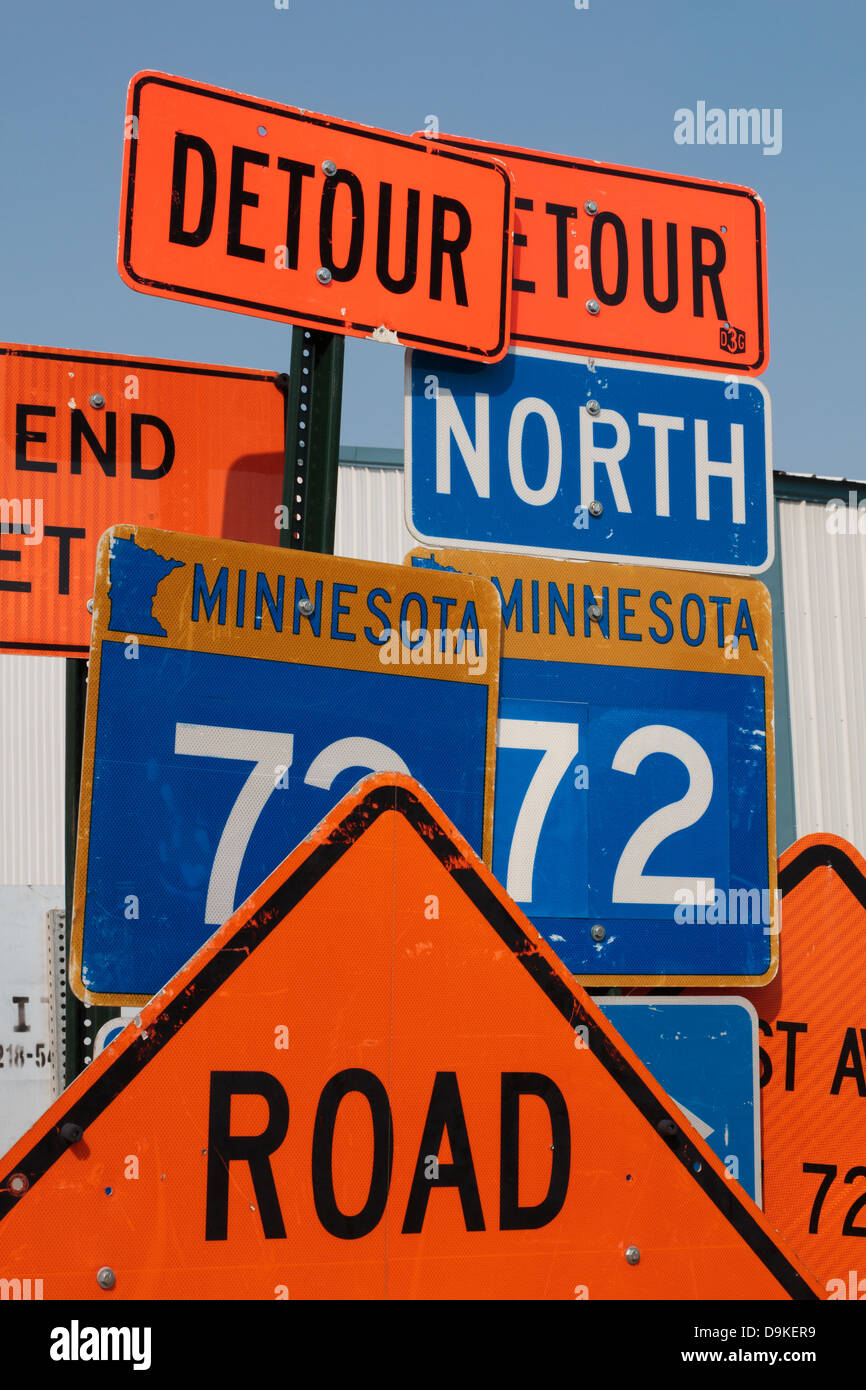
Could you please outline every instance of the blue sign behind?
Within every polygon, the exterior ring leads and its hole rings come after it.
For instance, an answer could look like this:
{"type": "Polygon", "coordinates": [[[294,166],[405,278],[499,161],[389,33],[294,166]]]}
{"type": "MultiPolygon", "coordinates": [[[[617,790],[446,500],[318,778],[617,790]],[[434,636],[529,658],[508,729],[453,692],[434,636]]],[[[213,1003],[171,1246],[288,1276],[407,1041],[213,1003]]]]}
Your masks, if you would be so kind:
{"type": "Polygon", "coordinates": [[[761,1206],[760,1155],[760,1112],[758,1066],[757,1014],[748,1000],[728,996],[724,998],[650,996],[638,998],[597,997],[593,1000],[632,1048],[725,1165],[728,1172],[761,1206]]]}
{"type": "Polygon", "coordinates": [[[760,383],[739,378],[646,367],[634,368],[531,350],[512,349],[499,364],[480,366],[419,351],[407,352],[405,435],[407,526],[422,542],[575,559],[597,558],[741,574],[762,572],[773,559],[773,503],[769,395],[760,383]]]}

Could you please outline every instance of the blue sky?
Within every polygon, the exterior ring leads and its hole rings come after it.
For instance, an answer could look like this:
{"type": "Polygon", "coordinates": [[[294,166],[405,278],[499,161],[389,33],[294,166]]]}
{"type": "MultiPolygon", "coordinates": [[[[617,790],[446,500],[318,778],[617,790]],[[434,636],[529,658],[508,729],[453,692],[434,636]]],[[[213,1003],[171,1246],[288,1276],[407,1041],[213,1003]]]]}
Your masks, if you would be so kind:
{"type": "MultiPolygon", "coordinates": [[[[127,5],[97,0],[23,2],[5,5],[1,60],[0,145],[4,214],[0,223],[0,336],[2,340],[285,370],[289,363],[290,326],[137,294],[121,283],[115,262],[126,88],[135,71],[151,68],[397,131],[410,132],[435,113],[442,130],[563,153],[750,185],[762,195],[767,210],[771,361],[762,379],[773,397],[775,467],[830,476],[866,477],[860,414],[864,304],[863,54],[866,47],[864,8],[847,0],[723,0],[589,0],[588,10],[576,10],[573,0],[290,0],[289,10],[276,10],[273,0],[155,0],[127,5]],[[674,112],[703,100],[708,106],[782,108],[782,152],[768,156],[757,146],[681,146],[674,142],[674,112]]],[[[342,436],[345,445],[398,447],[402,442],[402,349],[349,340],[346,355],[342,436]]]]}

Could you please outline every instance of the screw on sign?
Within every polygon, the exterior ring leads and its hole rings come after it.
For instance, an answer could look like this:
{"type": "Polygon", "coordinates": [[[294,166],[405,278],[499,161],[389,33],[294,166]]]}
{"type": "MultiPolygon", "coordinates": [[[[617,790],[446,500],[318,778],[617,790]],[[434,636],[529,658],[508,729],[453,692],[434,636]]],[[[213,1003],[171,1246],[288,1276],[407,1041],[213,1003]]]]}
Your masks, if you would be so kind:
{"type": "Polygon", "coordinates": [[[457,137],[440,135],[434,143],[503,159],[512,173],[515,193],[515,253],[511,334],[513,342],[547,349],[659,362],[691,364],[715,371],[755,374],[765,371],[769,358],[763,201],[751,189],[457,137]]]}
{"type": "Polygon", "coordinates": [[[822,1280],[830,1300],[866,1299],[866,913],[866,861],[852,845],[836,835],[812,834],[797,841],[779,859],[782,911],[781,962],[777,977],[767,988],[745,992],[758,1010],[761,1045],[764,1209],[769,1219],[822,1280]]]}
{"type": "Polygon", "coordinates": [[[157,73],[139,73],[130,83],[118,263],[121,275],[132,289],[343,334],[412,343],[475,359],[495,361],[506,351],[510,308],[513,208],[510,176],[503,164],[471,151],[445,150],[427,140],[403,136],[157,73]]]}
{"type": "Polygon", "coordinates": [[[46,1298],[171,1298],[275,1298],[816,1299],[821,1292],[751,1200],[728,1179],[723,1166],[417,783],[385,773],[351,792],[73,1084],[0,1164],[0,1269],[8,1279],[39,1267],[46,1298]],[[86,1132],[75,1153],[57,1139],[57,1125],[78,1120],[86,1132]],[[8,1174],[27,1173],[28,1190],[16,1194],[8,1174]]]}

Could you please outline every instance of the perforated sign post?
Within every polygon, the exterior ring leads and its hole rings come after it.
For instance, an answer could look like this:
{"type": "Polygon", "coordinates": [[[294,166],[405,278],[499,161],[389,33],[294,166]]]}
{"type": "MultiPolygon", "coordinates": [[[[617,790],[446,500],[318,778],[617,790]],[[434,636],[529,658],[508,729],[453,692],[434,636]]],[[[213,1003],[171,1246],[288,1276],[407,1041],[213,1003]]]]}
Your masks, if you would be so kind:
{"type": "Polygon", "coordinates": [[[432,144],[504,160],[512,174],[515,194],[515,256],[511,337],[515,344],[596,356],[695,366],[716,372],[752,375],[765,371],[769,358],[764,205],[750,188],[440,134],[432,144]]]}
{"type": "Polygon", "coordinates": [[[476,552],[416,550],[411,564],[491,577],[501,597],[504,621],[494,822],[493,870],[572,972],[591,984],[755,984],[771,980],[777,966],[771,632],[770,596],[760,581],[599,563],[578,564],[476,552]]]}
{"type": "Polygon", "coordinates": [[[491,584],[454,575],[417,575],[401,567],[119,526],[104,535],[98,554],[76,865],[71,981],[78,996],[98,1004],[135,1004],[153,995],[365,772],[394,770],[422,776],[474,844],[489,857],[501,615],[491,584]]]}
{"type": "Polygon", "coordinates": [[[773,499],[769,395],[761,383],[659,367],[638,367],[513,348],[502,362],[484,369],[424,352],[407,352],[405,395],[406,524],[422,542],[574,559],[593,558],[741,574],[762,572],[773,559],[773,499]]]}
{"type": "Polygon", "coordinates": [[[86,605],[92,596],[96,546],[103,531],[120,518],[165,529],[199,531],[262,544],[276,544],[275,512],[282,498],[286,397],[277,374],[190,363],[6,344],[0,345],[0,500],[0,590],[0,650],[87,657],[92,622],[86,605]]]}
{"type": "Polygon", "coordinates": [[[0,1163],[0,1266],[7,1281],[38,1275],[47,1299],[204,1299],[817,1299],[821,1290],[722,1164],[416,782],[391,775],[364,784],[338,806],[88,1068],[0,1163]]]}
{"type": "Polygon", "coordinates": [[[128,99],[118,267],[128,286],[142,292],[289,322],[312,329],[421,346],[479,360],[497,360],[507,348],[510,307],[513,194],[507,168],[489,157],[255,98],[156,72],[142,72],[131,80],[128,99]]]}

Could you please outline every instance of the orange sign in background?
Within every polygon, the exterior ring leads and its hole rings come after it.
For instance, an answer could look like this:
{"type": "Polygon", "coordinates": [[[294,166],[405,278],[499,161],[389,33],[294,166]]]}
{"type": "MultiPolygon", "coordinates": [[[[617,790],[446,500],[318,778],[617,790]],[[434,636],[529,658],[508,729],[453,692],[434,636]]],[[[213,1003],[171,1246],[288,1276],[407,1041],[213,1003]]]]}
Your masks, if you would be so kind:
{"type": "Polygon", "coordinates": [[[775,980],[766,988],[744,992],[759,1013],[761,1052],[765,1214],[822,1280],[829,1298],[866,1300],[866,862],[854,847],[836,835],[813,834],[799,840],[780,857],[779,878],[782,900],[781,964],[775,980]]]}
{"type": "Polygon", "coordinates": [[[276,545],[275,512],[281,501],[284,460],[285,398],[275,374],[197,364],[0,344],[0,511],[6,502],[6,534],[0,534],[0,650],[86,657],[89,650],[91,619],[86,606],[92,594],[98,537],[111,525],[122,522],[276,545]]]}
{"type": "Polygon", "coordinates": [[[190,961],[0,1163],[0,1278],[41,1278],[44,1298],[419,1298],[672,1299],[815,1298],[819,1290],[757,1209],[416,782],[386,773],[352,792],[190,961]]]}
{"type": "Polygon", "coordinates": [[[502,158],[511,171],[516,195],[512,341],[530,346],[654,362],[691,364],[726,373],[758,374],[769,362],[764,209],[760,198],[748,188],[441,135],[440,144],[502,158]]]}
{"type": "Polygon", "coordinates": [[[498,360],[507,349],[511,285],[512,189],[507,170],[487,157],[249,97],[158,73],[144,72],[134,76],[129,88],[118,265],[125,282],[136,290],[339,333],[416,345],[470,359],[498,360]]]}

